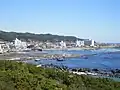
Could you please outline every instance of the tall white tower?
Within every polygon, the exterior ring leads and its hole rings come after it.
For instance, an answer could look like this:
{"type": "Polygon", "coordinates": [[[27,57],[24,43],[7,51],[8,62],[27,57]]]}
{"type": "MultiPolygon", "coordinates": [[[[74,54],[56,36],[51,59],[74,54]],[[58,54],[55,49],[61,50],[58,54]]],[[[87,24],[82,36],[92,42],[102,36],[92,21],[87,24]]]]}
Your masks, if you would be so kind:
{"type": "Polygon", "coordinates": [[[95,46],[95,41],[93,40],[91,40],[91,46],[95,46]]]}

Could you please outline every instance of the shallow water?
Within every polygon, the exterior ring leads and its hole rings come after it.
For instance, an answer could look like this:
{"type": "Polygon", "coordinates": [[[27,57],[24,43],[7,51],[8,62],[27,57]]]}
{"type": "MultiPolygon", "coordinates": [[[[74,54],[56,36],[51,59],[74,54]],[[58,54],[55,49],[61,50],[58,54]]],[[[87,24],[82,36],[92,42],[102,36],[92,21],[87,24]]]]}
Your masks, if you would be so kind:
{"type": "Polygon", "coordinates": [[[119,49],[101,49],[97,50],[61,50],[61,51],[59,50],[45,51],[52,54],[60,54],[65,53],[70,54],[68,53],[72,54],[70,53],[77,54],[98,54],[96,55],[88,56],[88,59],[80,58],[70,58],[64,61],[48,60],[41,60],[37,62],[33,61],[35,60],[31,61],[28,61],[29,63],[40,64],[40,63],[45,64],[51,64],[51,63],[55,65],[62,65],[66,66],[70,68],[92,68],[107,69],[116,69],[116,68],[120,69],[120,52],[117,51],[120,51],[119,49]],[[111,52],[112,53],[107,53],[107,52],[111,52]]]}

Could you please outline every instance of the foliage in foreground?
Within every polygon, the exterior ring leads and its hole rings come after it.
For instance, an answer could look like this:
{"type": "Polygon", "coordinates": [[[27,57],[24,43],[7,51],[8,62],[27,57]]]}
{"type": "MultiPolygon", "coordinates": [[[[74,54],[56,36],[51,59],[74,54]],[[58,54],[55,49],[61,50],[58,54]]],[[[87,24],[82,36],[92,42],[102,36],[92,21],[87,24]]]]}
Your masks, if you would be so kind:
{"type": "Polygon", "coordinates": [[[27,64],[19,62],[9,61],[0,61],[0,90],[120,90],[120,83],[112,81],[112,80],[96,78],[94,78],[87,76],[81,76],[70,74],[71,73],[61,71],[56,69],[42,68],[35,67],[34,65],[27,64]]]}

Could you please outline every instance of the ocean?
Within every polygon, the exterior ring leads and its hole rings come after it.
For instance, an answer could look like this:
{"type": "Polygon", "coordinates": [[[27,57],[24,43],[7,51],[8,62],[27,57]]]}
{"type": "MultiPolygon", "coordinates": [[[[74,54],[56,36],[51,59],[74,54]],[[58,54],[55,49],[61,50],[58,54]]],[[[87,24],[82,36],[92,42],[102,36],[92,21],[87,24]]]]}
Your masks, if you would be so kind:
{"type": "Polygon", "coordinates": [[[79,57],[77,58],[70,58],[63,61],[49,60],[41,60],[36,62],[33,60],[28,61],[28,63],[31,63],[39,65],[40,64],[51,64],[60,66],[61,65],[67,66],[69,68],[90,68],[105,69],[120,69],[120,49],[109,48],[107,49],[91,50],[48,50],[45,52],[52,54],[64,54],[62,53],[71,54],[88,54],[86,55],[90,54],[90,56],[87,57],[87,59],[79,57]],[[95,55],[91,55],[92,54],[97,54],[95,55]]]}

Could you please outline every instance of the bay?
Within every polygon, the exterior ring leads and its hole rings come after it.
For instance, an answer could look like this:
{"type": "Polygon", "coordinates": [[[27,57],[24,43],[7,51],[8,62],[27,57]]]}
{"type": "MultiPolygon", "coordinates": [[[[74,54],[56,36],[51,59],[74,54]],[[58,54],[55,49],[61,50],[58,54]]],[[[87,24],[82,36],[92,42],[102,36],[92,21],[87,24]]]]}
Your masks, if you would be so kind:
{"type": "Polygon", "coordinates": [[[29,63],[38,64],[36,65],[41,64],[49,64],[58,65],[58,66],[62,65],[66,66],[70,68],[91,68],[106,69],[120,69],[120,49],[108,48],[107,49],[91,50],[47,50],[46,52],[50,54],[64,54],[62,53],[69,54],[80,54],[80,55],[82,54],[87,55],[85,54],[90,55],[87,59],[82,58],[78,57],[80,58],[70,58],[63,61],[51,60],[41,60],[37,62],[33,61],[35,60],[29,61],[28,61],[29,63]],[[96,54],[97,55],[92,55],[92,54],[96,54]]]}

